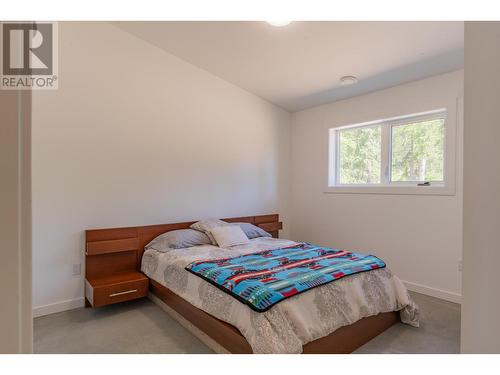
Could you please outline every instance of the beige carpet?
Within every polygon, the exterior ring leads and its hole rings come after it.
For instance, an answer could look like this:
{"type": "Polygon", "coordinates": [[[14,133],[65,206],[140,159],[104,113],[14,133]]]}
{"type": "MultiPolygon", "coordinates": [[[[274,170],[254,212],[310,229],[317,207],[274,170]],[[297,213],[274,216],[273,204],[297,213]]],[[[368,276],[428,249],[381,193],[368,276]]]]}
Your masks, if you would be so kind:
{"type": "MultiPolygon", "coordinates": [[[[77,309],[34,319],[34,353],[211,353],[211,350],[170,317],[161,309],[147,299],[143,299],[97,309],[77,309]]],[[[421,310],[421,328],[415,328],[400,324],[395,325],[357,350],[356,353],[458,353],[460,334],[460,306],[455,304],[419,294],[411,293],[421,310]]]]}

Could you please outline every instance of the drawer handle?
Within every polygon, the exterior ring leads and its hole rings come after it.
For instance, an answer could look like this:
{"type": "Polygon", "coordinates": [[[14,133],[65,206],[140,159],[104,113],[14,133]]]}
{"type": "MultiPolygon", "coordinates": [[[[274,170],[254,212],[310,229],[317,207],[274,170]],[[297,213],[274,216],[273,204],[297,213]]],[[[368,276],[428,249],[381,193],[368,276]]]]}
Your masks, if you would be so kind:
{"type": "Polygon", "coordinates": [[[116,293],[110,294],[109,297],[113,297],[126,294],[133,293],[139,291],[136,289],[132,290],[130,290],[116,293]]]}

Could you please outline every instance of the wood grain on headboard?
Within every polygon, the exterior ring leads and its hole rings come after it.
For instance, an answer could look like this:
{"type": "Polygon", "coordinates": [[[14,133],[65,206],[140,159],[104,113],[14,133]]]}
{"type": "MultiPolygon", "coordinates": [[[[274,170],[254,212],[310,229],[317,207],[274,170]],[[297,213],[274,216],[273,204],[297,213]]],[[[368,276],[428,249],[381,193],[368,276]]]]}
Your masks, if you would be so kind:
{"type": "MultiPolygon", "coordinates": [[[[144,247],[152,240],[159,235],[169,231],[189,228],[195,221],[189,222],[152,225],[132,227],[116,228],[96,229],[86,230],[86,278],[95,278],[105,274],[124,272],[134,270],[140,270],[141,262],[144,251],[144,247]]],[[[282,224],[279,220],[279,214],[251,216],[221,219],[228,222],[248,222],[260,227],[274,236],[272,237],[278,237],[278,231],[282,229],[282,224]]]]}

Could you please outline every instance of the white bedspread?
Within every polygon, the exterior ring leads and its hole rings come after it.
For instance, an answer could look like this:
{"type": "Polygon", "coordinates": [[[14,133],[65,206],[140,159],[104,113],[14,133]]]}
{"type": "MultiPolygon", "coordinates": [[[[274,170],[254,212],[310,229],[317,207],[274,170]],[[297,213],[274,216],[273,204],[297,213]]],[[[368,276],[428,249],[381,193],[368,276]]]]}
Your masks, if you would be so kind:
{"type": "Polygon", "coordinates": [[[249,343],[255,353],[300,353],[304,344],[327,335],[339,328],[353,323],[362,318],[390,311],[399,311],[402,322],[418,327],[418,308],[412,300],[402,282],[386,268],[355,274],[315,288],[280,302],[264,313],[255,312],[246,305],[184,269],[187,265],[196,260],[224,258],[293,245],[293,241],[270,238],[256,238],[249,244],[225,249],[210,245],[160,252],[148,249],[144,254],[142,262],[142,271],[148,276],[200,309],[238,328],[249,343]]]}

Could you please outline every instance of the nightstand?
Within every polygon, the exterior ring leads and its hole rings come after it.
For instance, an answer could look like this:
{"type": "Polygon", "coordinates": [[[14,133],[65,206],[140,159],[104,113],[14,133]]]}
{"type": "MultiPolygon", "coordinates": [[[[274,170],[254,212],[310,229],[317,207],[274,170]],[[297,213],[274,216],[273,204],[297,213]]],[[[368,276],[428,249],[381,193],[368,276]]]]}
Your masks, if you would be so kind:
{"type": "Polygon", "coordinates": [[[148,278],[143,274],[136,271],[132,271],[95,278],[86,279],[85,288],[85,295],[88,302],[92,307],[98,307],[143,297],[147,296],[149,287],[148,278]]]}
{"type": "Polygon", "coordinates": [[[99,307],[107,305],[135,299],[147,296],[149,287],[149,280],[145,275],[138,271],[139,267],[138,260],[139,243],[137,237],[126,238],[124,239],[102,240],[94,230],[92,238],[87,231],[86,235],[87,239],[86,243],[85,302],[86,307],[99,307]]]}

